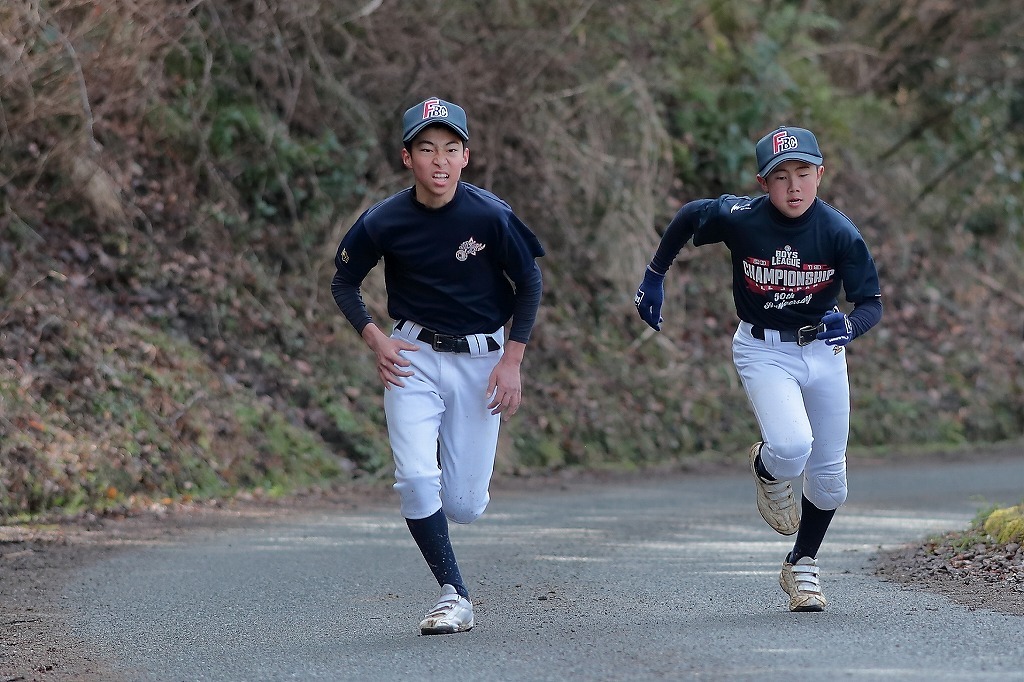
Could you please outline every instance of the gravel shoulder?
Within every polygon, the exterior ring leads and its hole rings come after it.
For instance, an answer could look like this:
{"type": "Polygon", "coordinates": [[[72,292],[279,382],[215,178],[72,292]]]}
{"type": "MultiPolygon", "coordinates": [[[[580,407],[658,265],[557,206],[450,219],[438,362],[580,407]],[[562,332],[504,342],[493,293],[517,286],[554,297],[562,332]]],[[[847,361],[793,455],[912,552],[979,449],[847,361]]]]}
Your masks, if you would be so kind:
{"type": "Polygon", "coordinates": [[[926,539],[922,543],[904,547],[892,552],[878,554],[875,574],[883,579],[913,588],[942,594],[954,602],[972,609],[978,608],[1024,616],[1024,548],[1018,543],[1002,544],[979,540],[972,532],[949,532],[939,538],[926,539]]]}
{"type": "MultiPolygon", "coordinates": [[[[275,501],[241,500],[217,504],[160,506],[126,516],[90,517],[50,524],[0,526],[0,622],[4,634],[0,643],[0,682],[115,681],[124,678],[91,656],[63,620],[60,607],[62,587],[75,571],[126,550],[165,542],[183,535],[211,533],[247,525],[272,516],[276,518],[318,510],[342,512],[394,504],[390,487],[381,484],[374,486],[353,486],[321,494],[275,501]]],[[[880,579],[943,595],[952,601],[972,609],[984,609],[1024,616],[1024,549],[1018,545],[996,545],[965,529],[875,556],[875,573],[880,579]]],[[[553,478],[512,478],[495,480],[495,489],[558,489],[567,483],[566,475],[575,480],[622,480],[622,473],[568,474],[553,478]]]]}

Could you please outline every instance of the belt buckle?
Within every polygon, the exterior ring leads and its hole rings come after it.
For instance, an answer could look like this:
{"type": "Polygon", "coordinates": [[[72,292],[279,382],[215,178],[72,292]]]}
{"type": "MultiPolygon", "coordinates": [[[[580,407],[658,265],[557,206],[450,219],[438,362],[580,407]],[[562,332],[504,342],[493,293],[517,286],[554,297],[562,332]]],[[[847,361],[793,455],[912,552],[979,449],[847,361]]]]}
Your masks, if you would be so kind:
{"type": "Polygon", "coordinates": [[[431,343],[432,349],[437,352],[455,352],[457,337],[435,333],[431,343]]]}
{"type": "Polygon", "coordinates": [[[824,330],[824,324],[821,323],[817,325],[809,325],[799,328],[797,334],[797,342],[798,346],[805,346],[815,341],[818,333],[824,330]]]}

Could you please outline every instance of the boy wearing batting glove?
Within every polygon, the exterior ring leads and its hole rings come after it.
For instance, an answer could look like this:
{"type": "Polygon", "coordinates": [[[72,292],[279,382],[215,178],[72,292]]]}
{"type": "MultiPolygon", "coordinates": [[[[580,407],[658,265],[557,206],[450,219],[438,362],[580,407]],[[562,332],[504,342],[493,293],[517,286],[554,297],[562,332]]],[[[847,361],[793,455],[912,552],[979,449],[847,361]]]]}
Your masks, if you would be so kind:
{"type": "Polygon", "coordinates": [[[545,254],[539,240],[502,199],[459,179],[469,160],[467,117],[463,108],[435,97],[410,108],[404,115],[402,162],[412,173],[414,185],[376,204],[358,218],[337,249],[332,292],[337,304],[375,356],[377,371],[385,389],[384,408],[395,465],[396,489],[409,530],[441,589],[440,598],[419,624],[421,635],[464,632],[474,626],[473,605],[450,542],[448,520],[465,524],[480,518],[488,503],[500,421],[512,417],[522,401],[520,368],[542,295],[541,273],[535,259],[545,254]],[[360,296],[360,285],[370,270],[383,259],[390,317],[396,322],[388,335],[372,320],[360,296]],[[503,328],[511,320],[506,344],[503,328]]]}
{"type": "Polygon", "coordinates": [[[764,520],[781,535],[796,535],[793,549],[785,558],[778,582],[788,595],[790,611],[822,611],[828,603],[820,587],[817,554],[833,516],[847,498],[846,453],[849,431],[850,401],[845,346],[879,322],[882,314],[879,280],[872,257],[858,229],[846,216],[816,196],[824,171],[823,158],[814,135],[807,129],[781,126],[756,142],[757,180],[765,194],[756,198],[729,195],[692,201],[682,207],[668,225],[634,298],[640,317],[655,330],[661,330],[665,275],[682,247],[691,239],[694,246],[723,242],[731,252],[733,297],[739,322],[732,341],[734,363],[761,430],[761,439],[750,448],[749,461],[756,488],[757,507],[764,520]],[[837,305],[840,288],[854,308],[847,316],[837,305]],[[790,480],[802,479],[802,495],[798,504],[790,480]]]}

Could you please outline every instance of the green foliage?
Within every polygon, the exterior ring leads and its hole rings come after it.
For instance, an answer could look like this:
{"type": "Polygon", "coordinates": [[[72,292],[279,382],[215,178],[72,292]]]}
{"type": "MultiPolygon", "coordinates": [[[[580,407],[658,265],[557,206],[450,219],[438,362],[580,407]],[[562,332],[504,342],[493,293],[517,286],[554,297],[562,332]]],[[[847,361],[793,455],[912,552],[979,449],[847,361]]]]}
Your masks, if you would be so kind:
{"type": "Polygon", "coordinates": [[[359,194],[368,158],[367,139],[340,140],[338,131],[322,125],[315,130],[286,119],[261,92],[263,85],[253,75],[256,44],[241,42],[253,38],[242,33],[232,35],[227,41],[211,44],[203,33],[196,32],[177,50],[171,51],[164,61],[165,76],[180,84],[167,104],[156,105],[150,115],[168,147],[190,150],[190,156],[200,162],[201,180],[212,181],[212,202],[217,203],[225,199],[217,188],[226,183],[247,212],[240,218],[226,214],[222,217],[240,245],[262,236],[264,221],[293,225],[323,211],[323,207],[359,194]]]}
{"type": "Polygon", "coordinates": [[[338,476],[341,470],[335,457],[325,448],[323,442],[305,430],[289,423],[280,413],[250,404],[243,403],[236,405],[235,411],[241,426],[241,437],[257,451],[252,458],[241,458],[232,463],[228,472],[233,483],[240,488],[262,487],[272,491],[287,491],[299,485],[308,485],[316,481],[329,480],[338,476]]]}
{"type": "Polygon", "coordinates": [[[995,509],[988,514],[982,525],[985,531],[998,542],[1004,544],[1015,543],[1020,544],[1024,543],[1024,504],[1013,507],[995,509]]]}
{"type": "MultiPolygon", "coordinates": [[[[366,471],[375,473],[385,471],[392,463],[391,450],[382,439],[386,426],[380,422],[380,411],[377,418],[367,419],[366,415],[361,416],[354,414],[348,407],[336,400],[330,399],[323,407],[326,413],[330,416],[339,436],[343,434],[342,441],[345,447],[346,454],[353,462],[366,471]]],[[[380,406],[372,405],[376,409],[380,406]]]]}
{"type": "Polygon", "coordinates": [[[251,208],[256,217],[266,220],[298,219],[306,215],[314,201],[345,194],[355,183],[354,178],[339,169],[355,167],[357,173],[365,160],[365,151],[358,149],[344,150],[333,132],[327,131],[319,139],[297,140],[273,117],[266,115],[253,105],[238,105],[227,103],[212,113],[208,137],[209,150],[214,161],[251,208]],[[325,193],[324,197],[315,196],[317,191],[325,193]]]}

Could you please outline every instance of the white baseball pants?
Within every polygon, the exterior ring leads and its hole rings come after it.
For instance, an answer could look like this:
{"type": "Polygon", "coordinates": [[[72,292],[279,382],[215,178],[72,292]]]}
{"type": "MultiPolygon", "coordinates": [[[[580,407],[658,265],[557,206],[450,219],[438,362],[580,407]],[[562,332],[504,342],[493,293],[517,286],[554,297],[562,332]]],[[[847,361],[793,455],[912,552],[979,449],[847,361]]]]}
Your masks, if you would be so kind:
{"type": "Polygon", "coordinates": [[[765,340],[752,337],[750,324],[741,322],[733,338],[733,359],[760,428],[764,444],[761,450],[762,461],[767,471],[779,480],[790,480],[803,476],[803,495],[819,509],[830,510],[839,508],[847,498],[846,453],[849,433],[850,399],[845,349],[817,341],[805,346],[781,341],[777,331],[765,330],[765,340]]]}
{"type": "MultiPolygon", "coordinates": [[[[400,496],[402,516],[409,519],[427,518],[441,509],[450,520],[457,523],[471,523],[483,513],[489,501],[489,486],[493,470],[501,415],[491,415],[487,408],[490,398],[485,394],[490,374],[502,354],[501,350],[486,353],[486,343],[473,343],[474,353],[435,352],[429,344],[416,340],[422,326],[407,321],[401,330],[395,329],[392,334],[420,346],[420,351],[402,353],[413,364],[408,368],[414,375],[403,379],[405,386],[385,389],[384,404],[388,431],[396,467],[394,488],[400,496]]],[[[503,346],[504,329],[490,335],[503,346]]]]}

